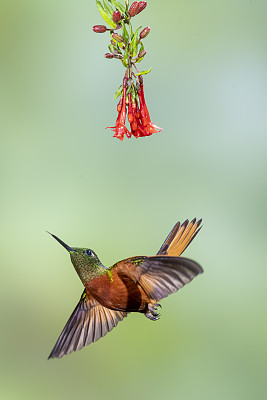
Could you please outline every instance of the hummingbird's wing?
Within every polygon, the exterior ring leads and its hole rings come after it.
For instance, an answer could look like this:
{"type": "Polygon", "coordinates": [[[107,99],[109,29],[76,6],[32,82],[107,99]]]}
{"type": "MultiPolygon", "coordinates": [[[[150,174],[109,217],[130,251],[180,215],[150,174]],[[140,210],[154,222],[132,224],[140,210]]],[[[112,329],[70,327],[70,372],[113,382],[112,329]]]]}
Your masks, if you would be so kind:
{"type": "Polygon", "coordinates": [[[58,339],[51,353],[48,358],[60,358],[64,355],[79,350],[92,342],[96,341],[117,326],[118,322],[127,316],[127,312],[117,311],[109,309],[103,306],[89,294],[84,290],[80,300],[69,319],[58,339]]]}
{"type": "Polygon", "coordinates": [[[182,225],[178,221],[167,237],[157,254],[157,255],[180,256],[186,248],[191,242],[195,237],[201,228],[200,226],[202,219],[196,222],[196,217],[190,223],[187,219],[182,225]]]}
{"type": "Polygon", "coordinates": [[[201,229],[200,225],[202,220],[197,221],[194,219],[190,222],[187,220],[181,225],[179,221],[174,227],[164,242],[156,256],[148,257],[142,256],[129,258],[119,262],[109,269],[117,273],[119,277],[123,273],[128,275],[131,279],[139,284],[143,289],[151,300],[159,300],[178,290],[191,281],[194,277],[203,272],[200,265],[193,261],[179,256],[186,248],[201,229]]]}
{"type": "Polygon", "coordinates": [[[151,300],[157,301],[177,291],[192,280],[194,277],[203,272],[203,270],[199,264],[192,260],[181,257],[174,257],[157,255],[155,256],[147,257],[143,256],[126,259],[114,265],[111,269],[112,272],[116,272],[119,276],[123,273],[128,275],[132,280],[139,284],[151,300]]]}

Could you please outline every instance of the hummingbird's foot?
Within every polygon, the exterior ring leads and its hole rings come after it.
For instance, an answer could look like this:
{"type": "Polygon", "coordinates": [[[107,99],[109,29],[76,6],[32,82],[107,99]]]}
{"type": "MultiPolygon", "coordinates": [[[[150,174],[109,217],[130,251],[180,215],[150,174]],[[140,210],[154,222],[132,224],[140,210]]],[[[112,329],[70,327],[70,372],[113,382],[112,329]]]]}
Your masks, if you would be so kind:
{"type": "Polygon", "coordinates": [[[146,314],[145,312],[145,316],[151,320],[155,321],[159,319],[160,318],[160,314],[156,312],[161,306],[161,305],[157,303],[152,305],[150,304],[148,304],[148,308],[146,314]]]}

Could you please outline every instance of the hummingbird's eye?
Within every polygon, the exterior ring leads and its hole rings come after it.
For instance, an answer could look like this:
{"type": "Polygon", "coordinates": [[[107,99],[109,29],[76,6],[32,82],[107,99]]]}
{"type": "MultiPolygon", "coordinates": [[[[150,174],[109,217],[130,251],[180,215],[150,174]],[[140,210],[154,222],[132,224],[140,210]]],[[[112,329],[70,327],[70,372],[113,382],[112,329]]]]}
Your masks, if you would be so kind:
{"type": "Polygon", "coordinates": [[[88,249],[84,251],[85,254],[89,256],[92,256],[93,255],[91,250],[89,249],[88,249]]]}

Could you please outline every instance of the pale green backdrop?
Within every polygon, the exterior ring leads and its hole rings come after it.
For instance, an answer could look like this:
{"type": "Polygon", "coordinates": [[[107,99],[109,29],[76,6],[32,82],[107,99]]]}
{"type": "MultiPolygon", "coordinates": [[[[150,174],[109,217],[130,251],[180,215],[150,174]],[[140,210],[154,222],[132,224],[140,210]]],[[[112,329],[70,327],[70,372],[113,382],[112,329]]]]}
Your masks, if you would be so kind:
{"type": "Polygon", "coordinates": [[[107,36],[93,34],[91,26],[102,22],[93,0],[83,0],[1,0],[0,24],[1,62],[1,155],[1,398],[7,400],[20,399],[115,399],[249,400],[266,398],[267,349],[266,238],[266,173],[267,41],[267,0],[206,0],[152,1],[134,24],[152,27],[146,40],[148,54],[143,62],[144,69],[154,66],[151,74],[145,78],[145,92],[152,119],[165,130],[148,138],[118,142],[105,127],[115,124],[116,115],[113,94],[122,81],[123,69],[118,60],[105,60],[107,36]],[[203,219],[203,229],[185,254],[203,265],[205,273],[178,293],[163,301],[162,318],[155,324],[141,315],[131,315],[102,340],[60,360],[47,360],[48,355],[83,289],[65,251],[45,231],[50,230],[72,246],[88,246],[95,250],[106,265],[131,255],[154,254],[175,222],[196,216],[203,219]]]}

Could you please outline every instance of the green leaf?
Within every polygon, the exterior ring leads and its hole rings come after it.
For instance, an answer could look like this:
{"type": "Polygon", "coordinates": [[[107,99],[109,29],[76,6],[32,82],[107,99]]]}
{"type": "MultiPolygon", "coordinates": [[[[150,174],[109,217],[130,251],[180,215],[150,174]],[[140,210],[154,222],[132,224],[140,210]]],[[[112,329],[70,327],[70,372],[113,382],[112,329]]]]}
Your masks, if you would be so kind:
{"type": "Polygon", "coordinates": [[[151,67],[149,70],[138,72],[140,73],[135,74],[136,76],[148,74],[152,69],[151,67]]]}
{"type": "Polygon", "coordinates": [[[144,58],[145,57],[143,57],[140,58],[136,61],[134,62],[137,63],[141,62],[144,58]]]}
{"type": "Polygon", "coordinates": [[[114,46],[110,44],[108,47],[108,48],[111,53],[115,53],[114,52],[115,47],[114,46]]]}
{"type": "Polygon", "coordinates": [[[137,55],[138,45],[137,46],[138,38],[138,32],[141,27],[138,27],[132,39],[130,46],[130,53],[132,57],[135,57],[137,55]]]}
{"type": "Polygon", "coordinates": [[[129,23],[130,29],[130,34],[131,40],[133,36],[133,32],[132,25],[133,24],[129,23]]]}
{"type": "Polygon", "coordinates": [[[127,69],[128,65],[128,61],[127,63],[128,59],[128,47],[126,47],[123,59],[122,58],[122,62],[125,68],[126,67],[127,69]]]}
{"type": "Polygon", "coordinates": [[[123,21],[121,22],[122,28],[122,35],[126,44],[128,43],[129,35],[124,22],[123,21]]]}
{"type": "Polygon", "coordinates": [[[139,52],[140,52],[144,50],[144,46],[142,42],[139,42],[140,46],[140,48],[139,52]]]}
{"type": "Polygon", "coordinates": [[[132,88],[132,85],[128,86],[126,93],[127,96],[130,92],[132,88]]]}
{"type": "Polygon", "coordinates": [[[109,0],[109,2],[111,2],[113,6],[117,9],[123,14],[125,13],[126,9],[125,7],[120,4],[117,0],[109,0]]]}
{"type": "Polygon", "coordinates": [[[120,45],[124,45],[122,43],[118,42],[116,42],[116,50],[121,54],[122,54],[122,50],[124,50],[120,47],[123,47],[120,45]]]}
{"type": "Polygon", "coordinates": [[[121,85],[117,90],[114,95],[114,100],[121,95],[121,94],[123,90],[123,86],[121,85]]]}
{"type": "Polygon", "coordinates": [[[102,17],[107,23],[112,28],[116,28],[116,24],[113,20],[112,21],[109,17],[102,5],[100,1],[96,1],[96,4],[100,13],[102,17]]]}
{"type": "Polygon", "coordinates": [[[116,43],[117,48],[120,52],[122,47],[123,49],[124,43],[120,42],[116,42],[116,43]]]}
{"type": "Polygon", "coordinates": [[[138,102],[139,102],[139,98],[137,89],[135,85],[133,86],[132,97],[138,102]]]}
{"type": "Polygon", "coordinates": [[[112,19],[114,11],[110,4],[106,1],[108,0],[103,0],[104,7],[108,14],[111,19],[112,19]]]}

